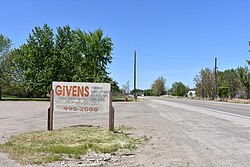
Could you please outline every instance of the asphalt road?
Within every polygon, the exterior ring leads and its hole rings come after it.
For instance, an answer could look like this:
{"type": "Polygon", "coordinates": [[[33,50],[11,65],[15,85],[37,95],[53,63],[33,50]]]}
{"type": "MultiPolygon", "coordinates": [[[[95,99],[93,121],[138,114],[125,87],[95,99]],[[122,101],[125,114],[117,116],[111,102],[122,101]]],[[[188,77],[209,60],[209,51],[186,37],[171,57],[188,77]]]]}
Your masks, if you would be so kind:
{"type": "MultiPolygon", "coordinates": [[[[117,167],[121,166],[132,167],[136,166],[147,167],[181,167],[250,167],[250,130],[249,105],[245,105],[215,102],[182,99],[147,97],[142,102],[113,103],[115,110],[115,126],[117,127],[122,125],[132,127],[130,134],[142,136],[146,135],[150,140],[141,146],[136,150],[132,151],[132,156],[112,156],[110,161],[91,162],[93,166],[100,166],[117,167]]],[[[50,106],[48,102],[6,102],[0,102],[0,143],[7,141],[7,138],[15,134],[37,130],[46,130],[47,122],[47,108],[50,106]]],[[[108,127],[108,113],[84,113],[56,112],[54,116],[54,129],[80,124],[107,127],[108,127]]],[[[73,161],[61,162],[31,167],[64,167],[87,166],[84,159],[73,161]]],[[[9,167],[24,167],[9,158],[6,154],[0,153],[0,166],[9,167]]]]}
{"type": "MultiPolygon", "coordinates": [[[[192,157],[188,165],[182,165],[185,166],[219,166],[246,167],[250,166],[250,120],[249,116],[250,110],[249,111],[250,105],[205,101],[182,99],[149,97],[144,100],[146,104],[154,109],[157,114],[158,111],[161,117],[165,118],[165,121],[173,123],[170,130],[165,129],[161,132],[177,141],[177,145],[181,147],[183,151],[188,149],[188,154],[184,155],[188,159],[192,157]],[[170,133],[174,130],[173,134],[170,133]]],[[[164,128],[164,126],[160,124],[159,128],[164,128]]],[[[159,118],[159,123],[161,122],[159,118]]]]}
{"type": "Polygon", "coordinates": [[[223,102],[209,101],[201,100],[197,100],[181,98],[162,98],[160,99],[165,100],[170,102],[174,102],[182,104],[186,104],[192,106],[201,107],[203,108],[215,110],[230,114],[237,116],[241,116],[245,117],[250,118],[250,104],[229,103],[223,102]]]}

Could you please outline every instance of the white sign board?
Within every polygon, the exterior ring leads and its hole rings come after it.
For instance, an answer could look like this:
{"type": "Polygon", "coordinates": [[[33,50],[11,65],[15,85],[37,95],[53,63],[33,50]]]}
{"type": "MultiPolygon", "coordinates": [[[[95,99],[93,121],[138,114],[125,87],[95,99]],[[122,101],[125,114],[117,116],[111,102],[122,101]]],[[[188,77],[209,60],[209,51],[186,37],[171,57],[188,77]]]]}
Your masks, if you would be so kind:
{"type": "Polygon", "coordinates": [[[75,111],[82,112],[109,112],[110,96],[110,84],[108,83],[91,83],[69,82],[53,82],[52,87],[52,88],[54,92],[53,105],[54,111],[66,111],[71,112],[75,111]]]}

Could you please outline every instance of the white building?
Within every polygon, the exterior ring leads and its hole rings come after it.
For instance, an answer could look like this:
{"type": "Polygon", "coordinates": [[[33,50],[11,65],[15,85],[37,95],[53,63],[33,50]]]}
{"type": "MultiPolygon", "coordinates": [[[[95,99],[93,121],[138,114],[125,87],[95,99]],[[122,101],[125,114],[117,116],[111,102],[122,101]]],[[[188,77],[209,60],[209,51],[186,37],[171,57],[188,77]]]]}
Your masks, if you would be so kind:
{"type": "Polygon", "coordinates": [[[196,95],[196,91],[191,90],[187,93],[187,97],[195,97],[196,95]]]}

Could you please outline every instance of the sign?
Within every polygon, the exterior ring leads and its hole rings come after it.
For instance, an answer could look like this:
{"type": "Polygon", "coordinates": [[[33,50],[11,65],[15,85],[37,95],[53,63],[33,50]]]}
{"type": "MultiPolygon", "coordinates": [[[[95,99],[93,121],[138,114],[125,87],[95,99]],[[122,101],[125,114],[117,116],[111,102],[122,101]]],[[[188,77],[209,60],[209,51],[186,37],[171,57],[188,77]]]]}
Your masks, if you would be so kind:
{"type": "Polygon", "coordinates": [[[69,82],[53,82],[52,84],[52,88],[54,92],[53,101],[53,107],[54,111],[58,111],[79,112],[109,112],[110,106],[110,83],[91,83],[69,82]]]}

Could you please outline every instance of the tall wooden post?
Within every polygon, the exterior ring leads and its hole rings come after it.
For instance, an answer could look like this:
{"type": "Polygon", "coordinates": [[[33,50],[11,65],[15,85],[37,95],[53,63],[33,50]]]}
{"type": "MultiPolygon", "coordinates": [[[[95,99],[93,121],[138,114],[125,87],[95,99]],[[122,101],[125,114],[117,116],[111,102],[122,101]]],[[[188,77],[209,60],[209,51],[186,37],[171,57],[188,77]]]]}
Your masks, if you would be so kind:
{"type": "Polygon", "coordinates": [[[53,129],[53,110],[54,112],[53,107],[53,101],[54,93],[53,88],[50,93],[50,107],[48,109],[48,122],[47,129],[50,131],[54,130],[53,129]]]}
{"type": "Polygon", "coordinates": [[[137,101],[137,97],[136,86],[136,49],[134,52],[134,100],[137,101]]]}
{"type": "Polygon", "coordinates": [[[214,70],[215,76],[215,97],[217,100],[218,92],[218,86],[217,73],[217,58],[215,58],[215,72],[214,70]]]}
{"type": "Polygon", "coordinates": [[[0,83],[0,100],[2,100],[2,91],[1,80],[0,83]]]}
{"type": "Polygon", "coordinates": [[[110,90],[110,96],[109,111],[109,129],[110,131],[114,131],[114,109],[112,105],[112,94],[110,90]]]}
{"type": "MultiPolygon", "coordinates": [[[[0,72],[0,100],[2,100],[2,84],[1,71],[0,72]]],[[[0,68],[0,70],[1,70],[1,69],[0,68]]]]}

